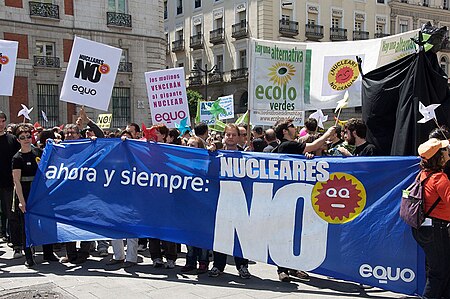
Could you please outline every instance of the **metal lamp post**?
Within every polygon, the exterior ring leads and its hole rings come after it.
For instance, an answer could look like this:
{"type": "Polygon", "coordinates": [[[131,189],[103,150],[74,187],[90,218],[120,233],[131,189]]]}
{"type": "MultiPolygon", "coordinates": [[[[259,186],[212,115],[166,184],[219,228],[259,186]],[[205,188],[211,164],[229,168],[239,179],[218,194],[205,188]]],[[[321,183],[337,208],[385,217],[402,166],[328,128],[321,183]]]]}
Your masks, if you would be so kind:
{"type": "Polygon", "coordinates": [[[203,72],[205,77],[205,99],[207,102],[208,98],[208,74],[212,72],[216,69],[216,65],[215,65],[209,69],[208,70],[208,66],[206,63],[204,69],[200,67],[196,62],[193,69],[193,70],[203,72]]]}

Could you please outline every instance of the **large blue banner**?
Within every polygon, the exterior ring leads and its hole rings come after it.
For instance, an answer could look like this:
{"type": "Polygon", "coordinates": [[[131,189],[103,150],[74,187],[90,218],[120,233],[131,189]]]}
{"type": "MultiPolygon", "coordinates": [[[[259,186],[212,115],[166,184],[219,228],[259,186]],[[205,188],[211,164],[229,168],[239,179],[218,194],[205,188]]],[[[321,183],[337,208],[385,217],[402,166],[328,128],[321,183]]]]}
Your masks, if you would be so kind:
{"type": "Polygon", "coordinates": [[[328,157],[305,160],[304,156],[223,151],[211,152],[201,149],[129,140],[98,139],[75,141],[48,145],[41,160],[27,205],[26,219],[28,244],[34,245],[82,240],[152,237],[214,250],[263,262],[317,273],[408,294],[416,293],[424,281],[423,256],[411,234],[411,230],[398,216],[401,192],[414,178],[418,171],[418,157],[328,157]]]}

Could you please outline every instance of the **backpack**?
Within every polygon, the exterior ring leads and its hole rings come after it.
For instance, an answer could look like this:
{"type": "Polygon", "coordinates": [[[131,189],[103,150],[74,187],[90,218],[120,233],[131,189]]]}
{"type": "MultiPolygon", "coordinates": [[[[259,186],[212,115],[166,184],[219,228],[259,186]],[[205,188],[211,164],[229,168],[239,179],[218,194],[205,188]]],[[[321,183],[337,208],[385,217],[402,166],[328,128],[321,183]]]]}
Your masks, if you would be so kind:
{"type": "Polygon", "coordinates": [[[425,179],[421,181],[420,179],[421,171],[417,176],[415,180],[407,189],[402,191],[402,199],[400,207],[400,217],[410,226],[417,229],[422,225],[425,220],[434,209],[437,205],[441,199],[440,197],[436,200],[427,212],[425,214],[424,207],[424,186],[426,182],[435,172],[430,173],[425,179]]]}

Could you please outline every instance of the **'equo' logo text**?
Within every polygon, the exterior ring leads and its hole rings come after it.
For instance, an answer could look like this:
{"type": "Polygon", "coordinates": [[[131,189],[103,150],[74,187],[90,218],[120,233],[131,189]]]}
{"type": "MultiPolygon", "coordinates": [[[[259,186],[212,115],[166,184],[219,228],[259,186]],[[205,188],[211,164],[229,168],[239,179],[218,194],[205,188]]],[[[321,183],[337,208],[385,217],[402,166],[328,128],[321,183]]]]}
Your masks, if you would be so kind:
{"type": "Polygon", "coordinates": [[[328,82],[330,86],[333,90],[345,90],[349,88],[357,79],[359,75],[358,63],[356,61],[349,59],[344,59],[335,63],[330,69],[328,76],[328,82]]]}
{"type": "Polygon", "coordinates": [[[392,282],[396,281],[401,280],[406,283],[410,283],[414,280],[416,276],[413,270],[407,268],[401,269],[398,267],[395,268],[379,266],[372,267],[371,265],[367,264],[362,264],[359,269],[359,273],[361,277],[366,278],[372,277],[372,276],[376,279],[378,279],[380,284],[386,284],[390,281],[392,282]]]}

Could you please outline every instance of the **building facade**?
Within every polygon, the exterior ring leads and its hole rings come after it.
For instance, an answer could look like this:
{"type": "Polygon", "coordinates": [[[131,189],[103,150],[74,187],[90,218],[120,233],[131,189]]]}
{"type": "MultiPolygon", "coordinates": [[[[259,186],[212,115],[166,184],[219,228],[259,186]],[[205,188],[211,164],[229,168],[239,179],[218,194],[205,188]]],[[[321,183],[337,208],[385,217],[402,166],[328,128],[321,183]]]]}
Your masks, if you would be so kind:
{"type": "Polygon", "coordinates": [[[98,1],[76,0],[45,0],[39,1],[17,0],[0,0],[0,39],[19,41],[19,46],[13,96],[9,97],[0,96],[0,109],[6,112],[12,122],[19,122],[23,120],[16,117],[22,103],[35,109],[31,113],[32,122],[38,121],[44,126],[49,127],[74,122],[77,114],[77,105],[59,101],[60,93],[70,55],[74,37],[78,36],[123,49],[120,65],[108,112],[100,111],[87,108],[89,116],[95,120],[99,113],[113,113],[112,128],[124,127],[131,121],[148,124],[151,119],[145,84],[144,74],[146,71],[163,69],[165,65],[165,43],[163,31],[163,0],[144,0],[140,1],[124,0],[104,0],[98,1]],[[41,111],[45,112],[48,118],[48,124],[42,119],[41,111]]]}
{"type": "MultiPolygon", "coordinates": [[[[308,1],[276,0],[176,0],[172,1],[164,0],[164,29],[167,43],[166,54],[167,67],[184,66],[188,88],[199,91],[203,96],[213,100],[222,95],[234,95],[236,113],[243,113],[247,110],[248,85],[248,39],[252,37],[262,39],[279,41],[312,42],[359,40],[378,38],[419,28],[424,23],[429,20],[435,25],[446,26],[450,15],[448,8],[448,0],[411,1],[401,0],[396,1],[380,0],[312,0],[308,1]],[[215,69],[207,74],[207,87],[204,69],[210,70],[215,64],[215,69]],[[404,20],[408,20],[408,26],[403,25],[404,20]]],[[[360,116],[361,107],[344,109],[342,117],[360,116]]],[[[438,54],[444,68],[448,61],[446,50],[438,54]]]]}
{"type": "Polygon", "coordinates": [[[167,67],[184,66],[189,88],[201,92],[204,97],[207,89],[207,98],[213,100],[222,95],[234,95],[236,113],[242,113],[247,110],[248,86],[248,41],[249,37],[269,40],[307,42],[356,40],[381,37],[390,34],[390,25],[389,21],[390,7],[385,1],[332,1],[250,0],[235,0],[231,1],[219,0],[212,1],[192,0],[180,0],[172,1],[164,0],[164,28],[167,44],[167,67]],[[212,66],[217,66],[208,75],[208,83],[206,88],[205,67],[210,70],[212,66]]]}
{"type": "MultiPolygon", "coordinates": [[[[390,21],[393,34],[409,31],[420,27],[429,21],[436,27],[441,27],[445,26],[450,29],[450,21],[449,0],[394,0],[388,4],[391,8],[390,21]]],[[[438,60],[443,69],[448,75],[450,59],[450,45],[447,38],[444,42],[441,51],[437,53],[438,60]]]]}

